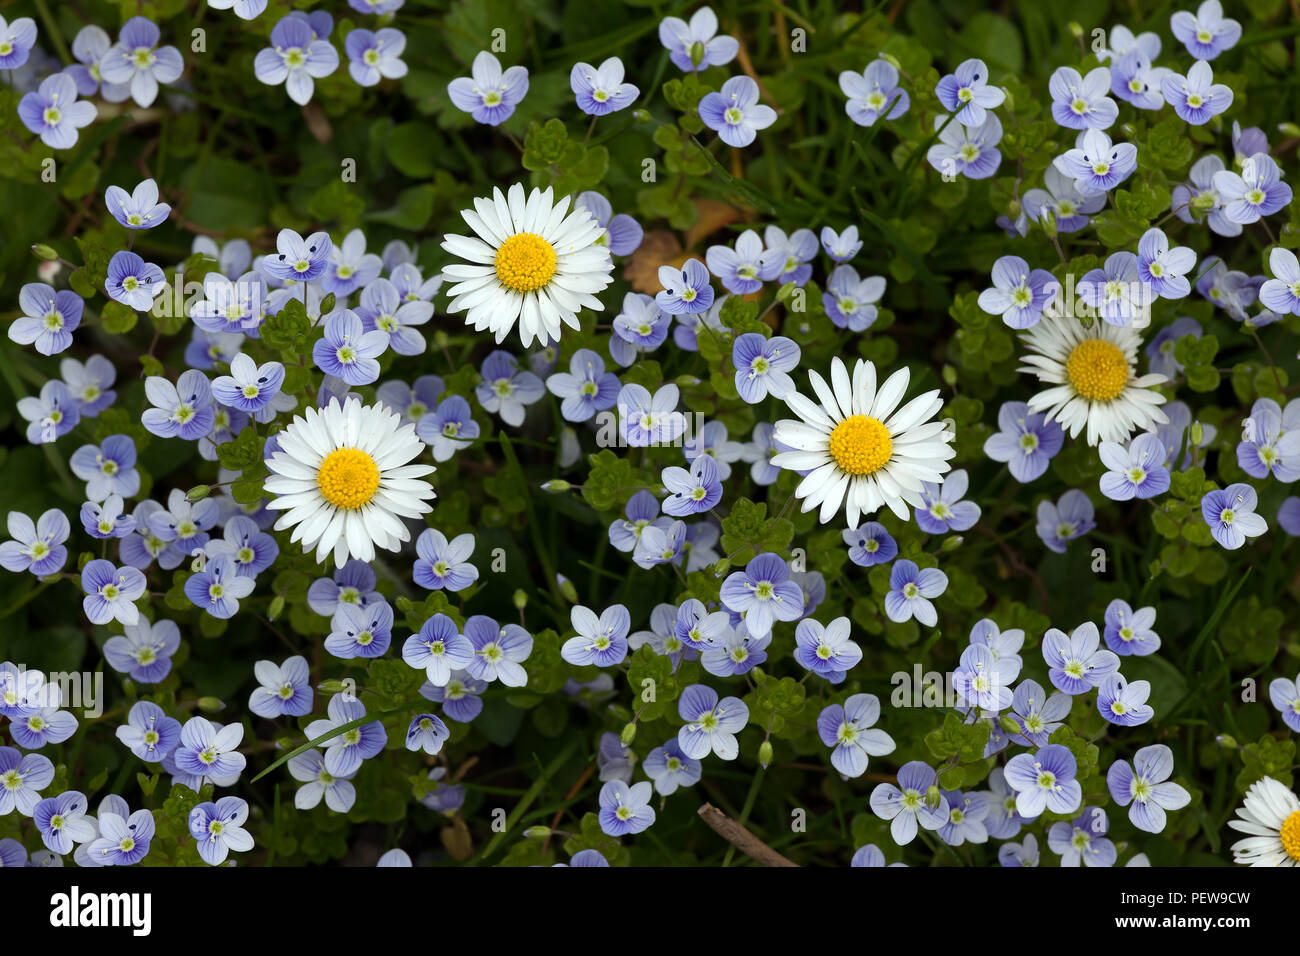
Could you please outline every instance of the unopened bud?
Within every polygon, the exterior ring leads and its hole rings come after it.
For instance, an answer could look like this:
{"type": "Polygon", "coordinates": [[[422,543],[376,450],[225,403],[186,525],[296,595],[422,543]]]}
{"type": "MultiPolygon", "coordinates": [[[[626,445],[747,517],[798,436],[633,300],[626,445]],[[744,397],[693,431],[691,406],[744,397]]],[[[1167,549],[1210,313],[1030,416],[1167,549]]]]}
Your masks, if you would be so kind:
{"type": "Polygon", "coordinates": [[[522,589],[518,589],[514,592],[513,599],[513,604],[517,610],[522,611],[525,609],[528,603],[528,595],[526,591],[522,589]]]}
{"type": "Polygon", "coordinates": [[[715,577],[722,577],[723,575],[727,574],[731,566],[731,561],[727,558],[722,558],[713,566],[713,570],[715,577]]]}
{"type": "Polygon", "coordinates": [[[205,696],[198,699],[197,703],[200,710],[209,713],[215,713],[219,712],[225,708],[225,704],[221,699],[211,696],[205,696]]]}
{"type": "Polygon", "coordinates": [[[696,40],[689,48],[689,53],[691,62],[694,66],[699,67],[703,61],[706,53],[705,43],[696,40]]]}
{"type": "Polygon", "coordinates": [[[1300,125],[1293,122],[1287,121],[1278,124],[1278,128],[1279,132],[1288,137],[1300,137],[1300,125]]]}
{"type": "Polygon", "coordinates": [[[776,301],[783,303],[788,302],[793,295],[799,284],[792,280],[784,284],[778,291],[776,297],[776,301]]]}
{"type": "Polygon", "coordinates": [[[565,599],[577,605],[579,597],[575,587],[571,581],[561,574],[557,574],[556,576],[558,587],[565,599]]]}
{"type": "Polygon", "coordinates": [[[957,550],[964,542],[964,537],[960,535],[954,535],[945,539],[940,549],[941,554],[957,550]]]}
{"type": "Polygon", "coordinates": [[[1193,445],[1198,446],[1202,444],[1204,439],[1204,426],[1198,421],[1194,421],[1190,428],[1190,438],[1193,445]]]}
{"type": "Polygon", "coordinates": [[[528,839],[543,839],[550,835],[552,831],[550,827],[543,825],[537,825],[527,828],[524,832],[524,837],[528,839]]]}
{"type": "Polygon", "coordinates": [[[329,694],[335,694],[343,692],[351,687],[339,679],[327,679],[318,684],[318,688],[322,693],[329,694]]]}
{"type": "Polygon", "coordinates": [[[549,493],[559,493],[566,492],[573,487],[570,482],[563,479],[555,478],[541,484],[541,489],[549,493]]]}
{"type": "Polygon", "coordinates": [[[895,68],[901,70],[901,63],[896,57],[891,54],[883,52],[879,54],[879,59],[883,60],[895,68]]]}
{"type": "Polygon", "coordinates": [[[1082,25],[1076,21],[1070,21],[1066,26],[1073,37],[1080,38],[1084,35],[1084,29],[1082,25]]]}
{"type": "Polygon", "coordinates": [[[268,609],[268,620],[273,622],[279,618],[283,612],[285,605],[285,598],[281,595],[277,595],[272,600],[268,609]]]}
{"type": "Polygon", "coordinates": [[[620,742],[623,747],[630,746],[635,739],[637,731],[637,725],[635,720],[626,724],[620,735],[620,742]]]}
{"type": "Polygon", "coordinates": [[[1204,192],[1192,199],[1190,203],[1190,207],[1194,212],[1201,213],[1205,213],[1215,208],[1218,201],[1217,197],[1214,193],[1208,192],[1204,192]]]}
{"type": "Polygon", "coordinates": [[[58,252],[53,248],[46,244],[35,244],[30,248],[36,258],[47,261],[57,260],[59,256],[58,252]]]}
{"type": "Polygon", "coordinates": [[[956,385],[958,378],[957,370],[951,364],[945,364],[942,368],[941,373],[943,381],[951,387],[956,385]]]}
{"type": "Polygon", "coordinates": [[[187,493],[186,497],[189,502],[197,502],[209,497],[212,488],[208,485],[203,484],[192,487],[187,493]]]}
{"type": "Polygon", "coordinates": [[[938,785],[934,784],[929,787],[926,793],[925,798],[926,804],[931,808],[937,808],[941,803],[943,799],[942,792],[938,785]]]}
{"type": "Polygon", "coordinates": [[[760,765],[763,769],[767,769],[770,765],[773,758],[773,747],[770,740],[764,740],[760,745],[758,755],[758,760],[760,765]]]}
{"type": "Polygon", "coordinates": [[[1058,234],[1058,223],[1054,212],[1048,209],[1044,209],[1040,215],[1039,221],[1044,232],[1048,238],[1055,238],[1058,234]]]}
{"type": "Polygon", "coordinates": [[[1221,734],[1216,737],[1216,742],[1225,749],[1233,750],[1238,749],[1238,744],[1233,736],[1225,734],[1221,734]]]}
{"type": "Polygon", "coordinates": [[[1012,715],[1004,714],[999,719],[999,725],[1004,732],[1011,734],[1017,734],[1021,733],[1021,728],[1017,720],[1012,715]]]}
{"type": "Polygon", "coordinates": [[[651,121],[653,118],[652,114],[647,109],[635,109],[632,114],[634,120],[642,123],[651,121]]]}

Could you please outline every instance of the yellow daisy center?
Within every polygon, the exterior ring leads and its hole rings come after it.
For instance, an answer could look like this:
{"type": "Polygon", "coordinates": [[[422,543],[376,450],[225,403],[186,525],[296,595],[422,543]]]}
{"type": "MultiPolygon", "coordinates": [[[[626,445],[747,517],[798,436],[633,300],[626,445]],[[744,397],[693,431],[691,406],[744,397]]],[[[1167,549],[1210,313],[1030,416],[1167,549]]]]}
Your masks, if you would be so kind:
{"type": "Polygon", "coordinates": [[[1300,810],[1291,813],[1283,823],[1280,830],[1280,838],[1284,849],[1291,859],[1300,862],[1300,810]]]}
{"type": "Polygon", "coordinates": [[[831,455],[843,470],[851,475],[864,475],[873,473],[886,465],[892,456],[892,442],[890,434],[883,424],[874,418],[863,415],[854,415],[845,419],[836,426],[830,435],[829,448],[831,455]]]}
{"type": "Polygon", "coordinates": [[[557,255],[553,246],[539,235],[528,233],[518,233],[506,239],[498,248],[494,262],[497,278],[507,288],[515,292],[524,293],[535,291],[546,285],[556,273],[557,255]]]}
{"type": "Polygon", "coordinates": [[[1115,345],[1102,339],[1092,338],[1080,342],[1069,355],[1066,365],[1067,378],[1078,394],[1087,399],[1095,401],[1110,401],[1122,394],[1129,377],[1129,367],[1123,351],[1115,345]]]}
{"type": "Polygon", "coordinates": [[[369,454],[354,448],[339,448],[327,455],[318,470],[317,485],[325,499],[336,507],[353,510],[363,507],[374,497],[380,482],[380,472],[374,460],[369,454]]]}

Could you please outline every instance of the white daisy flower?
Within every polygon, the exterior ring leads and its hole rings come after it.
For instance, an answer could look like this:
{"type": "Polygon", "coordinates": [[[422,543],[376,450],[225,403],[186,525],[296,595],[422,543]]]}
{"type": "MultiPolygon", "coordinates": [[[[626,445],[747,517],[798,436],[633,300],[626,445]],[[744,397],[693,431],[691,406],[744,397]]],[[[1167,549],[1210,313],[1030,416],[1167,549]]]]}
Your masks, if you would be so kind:
{"type": "Polygon", "coordinates": [[[523,185],[514,184],[506,196],[496,187],[492,199],[475,198],[473,210],[462,210],[462,216],[478,237],[446,235],[441,247],[468,262],[445,266],[442,275],[451,282],[449,313],[466,311],[466,323],[479,331],[489,329],[501,344],[518,319],[522,344],[527,348],[536,338],[542,347],[559,340],[562,322],[576,330],[580,328],[577,314],[583,307],[599,311],[604,307],[594,295],[610,285],[613,266],[608,246],[600,243],[605,231],[586,209],[576,208],[568,214],[571,196],[553,202],[552,189],[533,189],[526,199],[523,185]]]}
{"type": "Polygon", "coordinates": [[[1029,398],[1028,407],[1055,420],[1075,438],[1086,426],[1088,444],[1095,447],[1100,441],[1125,442],[1134,430],[1147,431],[1169,421],[1159,406],[1167,399],[1151,387],[1167,381],[1163,374],[1136,375],[1137,354],[1142,342],[1140,333],[1132,327],[1119,327],[1095,320],[1087,327],[1073,316],[1044,314],[1042,320],[1021,336],[1029,351],[1018,371],[1035,374],[1039,381],[1053,386],[1029,398]]]}
{"type": "Polygon", "coordinates": [[[817,372],[809,372],[809,381],[821,405],[793,390],[783,400],[802,421],[784,420],[775,423],[774,440],[794,450],[782,452],[770,459],[775,466],[807,473],[795,492],[805,512],[820,506],[820,522],[827,523],[844,504],[849,528],[857,528],[860,518],[886,506],[904,521],[910,517],[906,504],[923,508],[922,483],[940,484],[956,451],[950,446],[956,435],[942,422],[930,421],[943,405],[938,389],[924,393],[898,408],[910,378],[906,367],[895,372],[877,389],[877,373],[873,362],[858,359],[851,378],[844,362],[838,357],[832,359],[830,387],[817,372]]]}
{"type": "Polygon", "coordinates": [[[1259,867],[1268,866],[1295,867],[1300,865],[1300,798],[1277,780],[1266,776],[1255,782],[1246,793],[1243,806],[1237,809],[1238,819],[1228,821],[1228,826],[1249,836],[1231,846],[1235,863],[1259,867]]]}
{"type": "Polygon", "coordinates": [[[275,531],[295,527],[290,541],[302,541],[304,553],[315,547],[317,562],[322,564],[332,549],[336,566],[341,569],[350,557],[369,562],[375,559],[376,547],[395,552],[411,535],[401,519],[415,518],[432,510],[433,487],[421,479],[436,469],[430,465],[408,463],[426,448],[416,435],[414,424],[401,424],[401,416],[380,405],[364,406],[357,397],[349,397],[342,405],[333,397],[324,409],[307,408],[305,417],[295,416],[292,425],[274,436],[279,448],[265,463],[271,472],[264,487],[274,497],[267,508],[284,512],[275,523],[275,531]]]}

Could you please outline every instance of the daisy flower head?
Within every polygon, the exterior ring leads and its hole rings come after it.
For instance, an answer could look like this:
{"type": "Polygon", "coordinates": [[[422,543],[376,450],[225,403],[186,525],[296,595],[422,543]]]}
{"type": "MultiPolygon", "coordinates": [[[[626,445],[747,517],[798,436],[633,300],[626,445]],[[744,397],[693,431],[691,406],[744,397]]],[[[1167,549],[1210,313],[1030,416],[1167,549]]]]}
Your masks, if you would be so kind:
{"type": "Polygon", "coordinates": [[[604,307],[596,295],[610,283],[613,266],[609,246],[600,242],[606,231],[585,209],[570,209],[570,196],[555,201],[551,187],[526,194],[522,184],[513,184],[505,195],[496,187],[491,198],[475,198],[474,209],[460,213],[476,236],[447,235],[441,247],[464,261],[446,266],[442,275],[455,284],[450,287],[448,313],[466,312],[465,322],[477,331],[490,330],[500,345],[518,321],[521,343],[528,348],[535,338],[542,347],[559,340],[562,323],[579,330],[578,311],[585,307],[599,312],[604,307]]]}
{"type": "Polygon", "coordinates": [[[1088,327],[1072,316],[1048,314],[1021,337],[1029,352],[1019,370],[1036,376],[1039,381],[1052,386],[1030,398],[1029,410],[1043,413],[1060,424],[1073,438],[1086,428],[1088,445],[1096,446],[1100,441],[1124,442],[1134,430],[1146,431],[1169,420],[1159,406],[1167,400],[1152,387],[1167,380],[1162,374],[1136,375],[1136,363],[1142,335],[1134,328],[1095,321],[1088,327]]]}
{"type": "Polygon", "coordinates": [[[1247,791],[1242,806],[1236,810],[1238,819],[1228,821],[1228,827],[1248,835],[1231,846],[1235,863],[1251,866],[1295,867],[1300,864],[1300,799],[1284,785],[1275,779],[1265,776],[1257,780],[1247,791]]]}
{"type": "Polygon", "coordinates": [[[909,517],[908,505],[923,507],[923,482],[941,483],[955,452],[952,446],[954,436],[945,423],[931,420],[943,405],[937,389],[922,394],[899,407],[911,375],[906,367],[895,372],[878,387],[875,363],[859,358],[851,373],[839,357],[832,358],[831,385],[813,370],[808,377],[817,402],[794,390],[782,397],[787,405],[799,418],[777,421],[773,438],[791,449],[771,458],[775,466],[807,473],[795,491],[805,512],[820,506],[820,522],[827,523],[844,505],[848,528],[858,527],[859,519],[886,506],[905,522],[909,517]]]}
{"type": "Polygon", "coordinates": [[[400,416],[381,406],[363,406],[359,399],[349,398],[341,405],[333,398],[324,409],[307,409],[305,416],[295,416],[292,424],[276,435],[279,448],[265,463],[272,473],[266,482],[266,492],[274,497],[266,507],[283,513],[276,522],[275,530],[295,529],[290,541],[302,541],[304,553],[315,546],[317,563],[322,563],[332,550],[336,567],[342,568],[349,557],[372,562],[378,548],[394,551],[411,536],[402,519],[418,517],[432,509],[433,488],[423,478],[435,470],[431,465],[409,463],[425,449],[411,424],[402,424],[400,416]]]}

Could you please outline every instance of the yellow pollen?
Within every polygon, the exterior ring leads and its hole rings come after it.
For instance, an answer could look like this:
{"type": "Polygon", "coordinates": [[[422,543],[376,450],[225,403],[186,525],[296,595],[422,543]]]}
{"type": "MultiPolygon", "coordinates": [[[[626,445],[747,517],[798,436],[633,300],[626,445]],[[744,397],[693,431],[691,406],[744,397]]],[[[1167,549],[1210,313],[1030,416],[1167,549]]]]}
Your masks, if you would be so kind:
{"type": "Polygon", "coordinates": [[[1300,811],[1293,811],[1284,822],[1280,830],[1280,838],[1284,849],[1293,861],[1300,862],[1300,811]]]}
{"type": "Polygon", "coordinates": [[[518,233],[506,239],[498,248],[494,262],[497,277],[501,284],[512,291],[522,293],[535,291],[545,286],[556,273],[557,255],[552,245],[540,236],[532,233],[518,233]]]}
{"type": "Polygon", "coordinates": [[[317,485],[327,501],[338,508],[353,510],[361,508],[374,497],[380,482],[380,472],[374,460],[369,454],[354,448],[339,448],[327,455],[318,470],[317,485]]]}
{"type": "Polygon", "coordinates": [[[1087,399],[1095,401],[1111,401],[1122,393],[1128,380],[1130,370],[1123,351],[1115,345],[1102,339],[1092,338],[1080,342],[1070,354],[1066,363],[1067,378],[1078,394],[1087,399]]]}
{"type": "Polygon", "coordinates": [[[840,422],[831,433],[829,447],[831,455],[843,470],[852,475],[863,475],[870,474],[882,468],[890,461],[892,454],[892,442],[890,434],[883,424],[876,419],[863,415],[853,415],[840,422]]]}

